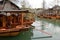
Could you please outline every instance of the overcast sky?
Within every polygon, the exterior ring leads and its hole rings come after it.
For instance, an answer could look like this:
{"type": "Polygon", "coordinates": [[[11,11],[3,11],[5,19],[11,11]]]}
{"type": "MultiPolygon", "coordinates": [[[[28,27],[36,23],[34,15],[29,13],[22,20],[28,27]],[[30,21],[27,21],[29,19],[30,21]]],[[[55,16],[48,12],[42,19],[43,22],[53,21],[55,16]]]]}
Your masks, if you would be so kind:
{"type": "MultiPolygon", "coordinates": [[[[28,1],[32,7],[33,8],[42,8],[43,7],[42,2],[43,4],[43,0],[28,0],[28,1]]],[[[46,8],[50,8],[54,6],[56,4],[57,4],[55,0],[45,0],[45,6],[46,8]]]]}
{"type": "MultiPolygon", "coordinates": [[[[43,4],[43,0],[28,0],[28,1],[32,7],[33,8],[42,8],[43,7],[42,2],[43,4]]],[[[45,2],[45,8],[50,8],[54,6],[56,4],[60,5],[60,0],[56,1],[58,0],[44,0],[45,2]]]]}
{"type": "MultiPolygon", "coordinates": [[[[27,8],[30,4],[31,8],[42,8],[43,7],[42,3],[43,5],[43,0],[26,0],[27,4],[26,2],[27,6],[26,4],[27,8]]],[[[57,1],[56,0],[45,0],[45,8],[52,8],[55,4],[59,4],[57,5],[60,5],[60,0],[58,0],[58,1],[58,3],[56,3],[57,1]]],[[[14,0],[16,4],[17,3],[21,8],[21,1],[22,1],[24,0],[20,0],[16,1],[18,0],[14,0]]]]}

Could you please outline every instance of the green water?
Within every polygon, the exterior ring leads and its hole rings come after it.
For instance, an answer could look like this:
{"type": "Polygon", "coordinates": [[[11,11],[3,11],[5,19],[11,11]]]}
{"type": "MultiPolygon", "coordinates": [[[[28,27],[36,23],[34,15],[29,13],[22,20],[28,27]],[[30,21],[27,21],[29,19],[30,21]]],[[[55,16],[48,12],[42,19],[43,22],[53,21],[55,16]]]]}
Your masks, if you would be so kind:
{"type": "Polygon", "coordinates": [[[29,31],[22,32],[21,31],[19,35],[12,37],[0,37],[0,40],[31,40],[31,36],[34,34],[31,32],[31,28],[29,31]]]}
{"type": "Polygon", "coordinates": [[[30,29],[28,31],[20,32],[20,34],[14,37],[0,37],[0,40],[60,40],[60,20],[48,19],[37,19],[36,22],[35,26],[36,24],[35,29],[30,29]],[[49,35],[43,32],[39,31],[40,30],[42,30],[48,32],[50,34],[52,35],[49,35]],[[38,30],[34,30],[36,29],[40,29],[38,30]],[[37,25],[40,24],[39,26],[37,25]],[[48,37],[51,36],[53,37],[48,37]],[[38,24],[38,22],[39,22],[39,23],[38,24]]]}

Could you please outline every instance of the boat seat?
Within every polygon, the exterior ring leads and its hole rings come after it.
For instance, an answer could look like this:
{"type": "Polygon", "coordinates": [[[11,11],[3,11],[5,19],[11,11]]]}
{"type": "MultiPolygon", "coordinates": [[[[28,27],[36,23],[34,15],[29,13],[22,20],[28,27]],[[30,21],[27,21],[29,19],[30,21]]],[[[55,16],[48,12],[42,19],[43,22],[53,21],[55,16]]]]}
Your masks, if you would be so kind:
{"type": "Polygon", "coordinates": [[[17,16],[13,14],[11,14],[11,15],[7,17],[7,27],[10,28],[8,27],[12,28],[19,24],[17,18],[17,16]]]}

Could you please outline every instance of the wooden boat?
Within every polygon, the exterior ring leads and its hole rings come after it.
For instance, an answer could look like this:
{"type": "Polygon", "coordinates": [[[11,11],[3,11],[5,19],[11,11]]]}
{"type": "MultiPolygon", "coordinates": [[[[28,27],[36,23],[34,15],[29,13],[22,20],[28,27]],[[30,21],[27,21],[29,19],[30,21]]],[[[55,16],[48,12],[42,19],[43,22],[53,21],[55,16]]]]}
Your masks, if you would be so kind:
{"type": "Polygon", "coordinates": [[[0,12],[3,12],[6,13],[6,15],[2,15],[0,14],[0,36],[15,36],[20,33],[19,33],[21,30],[29,29],[31,26],[30,26],[31,25],[30,23],[32,22],[29,21],[29,23],[30,25],[28,25],[28,21],[27,20],[24,22],[24,14],[28,13],[28,11],[25,10],[11,10],[11,11],[5,11],[3,10],[3,11],[0,11],[0,12]],[[10,15],[8,15],[9,13],[10,15]],[[17,14],[17,15],[16,14],[17,14]],[[8,15],[8,16],[7,16],[8,15]]]}
{"type": "Polygon", "coordinates": [[[53,19],[58,19],[60,17],[56,15],[42,15],[41,17],[41,15],[37,17],[42,18],[53,19]]]}
{"type": "Polygon", "coordinates": [[[44,10],[40,12],[37,16],[40,18],[44,18],[51,19],[60,19],[60,6],[58,5],[53,6],[52,8],[46,9],[43,8],[44,10]],[[41,14],[41,12],[42,12],[42,13],[41,14]]]}
{"type": "MultiPolygon", "coordinates": [[[[60,19],[60,14],[58,13],[54,13],[52,12],[52,14],[49,14],[49,10],[48,13],[44,13],[43,15],[43,13],[39,15],[38,13],[37,17],[42,18],[53,19],[60,19]]],[[[52,11],[56,11],[54,10],[53,10],[52,11]]]]}
{"type": "Polygon", "coordinates": [[[32,15],[31,12],[30,12],[26,10],[22,10],[15,4],[13,4],[15,3],[10,1],[10,0],[5,1],[7,0],[4,0],[0,1],[0,36],[15,36],[19,34],[21,32],[19,31],[24,31],[30,28],[32,23],[36,20],[33,19],[35,18],[30,15],[32,15]],[[28,16],[29,15],[31,16],[28,16]]]}

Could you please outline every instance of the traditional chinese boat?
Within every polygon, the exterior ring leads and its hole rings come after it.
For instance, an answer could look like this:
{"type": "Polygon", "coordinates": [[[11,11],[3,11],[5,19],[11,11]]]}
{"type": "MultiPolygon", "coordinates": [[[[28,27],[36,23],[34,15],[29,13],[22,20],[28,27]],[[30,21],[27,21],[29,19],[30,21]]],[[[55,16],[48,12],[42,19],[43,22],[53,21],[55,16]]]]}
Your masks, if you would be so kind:
{"type": "Polygon", "coordinates": [[[20,32],[20,30],[29,29],[32,26],[28,25],[28,23],[27,23],[28,21],[26,22],[26,21],[24,22],[24,13],[27,13],[28,11],[25,10],[25,11],[21,11],[22,10],[0,11],[0,12],[4,12],[6,15],[2,15],[2,14],[0,14],[0,36],[14,36],[17,35],[20,32]],[[9,15],[8,14],[9,14],[9,15]],[[7,15],[8,15],[8,16],[7,15]]]}
{"type": "Polygon", "coordinates": [[[19,34],[20,32],[21,31],[26,30],[30,28],[32,23],[34,22],[34,18],[30,15],[32,15],[31,12],[27,11],[29,10],[24,10],[18,9],[20,8],[13,3],[11,1],[0,1],[2,3],[3,2],[3,3],[2,7],[0,4],[0,36],[15,36],[19,34]],[[4,5],[4,3],[5,3],[5,4],[4,5]],[[1,10],[1,8],[2,8],[2,9],[1,10]]]}

